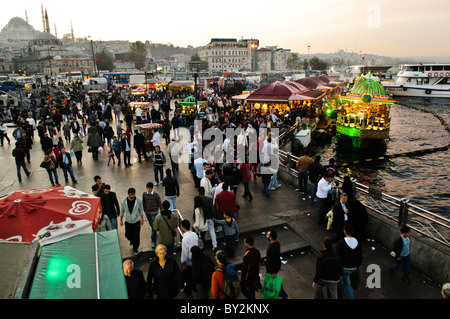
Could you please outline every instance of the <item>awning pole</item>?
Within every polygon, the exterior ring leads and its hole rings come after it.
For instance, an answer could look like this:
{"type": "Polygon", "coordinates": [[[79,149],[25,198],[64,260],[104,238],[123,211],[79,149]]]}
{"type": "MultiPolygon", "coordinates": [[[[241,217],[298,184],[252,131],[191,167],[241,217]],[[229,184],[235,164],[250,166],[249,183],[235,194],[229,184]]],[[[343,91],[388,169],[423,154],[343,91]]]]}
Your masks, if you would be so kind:
{"type": "Polygon", "coordinates": [[[97,299],[100,299],[100,295],[99,278],[99,272],[98,257],[98,253],[97,236],[97,232],[94,233],[95,237],[95,252],[96,268],[96,272],[97,290],[97,299]]]}

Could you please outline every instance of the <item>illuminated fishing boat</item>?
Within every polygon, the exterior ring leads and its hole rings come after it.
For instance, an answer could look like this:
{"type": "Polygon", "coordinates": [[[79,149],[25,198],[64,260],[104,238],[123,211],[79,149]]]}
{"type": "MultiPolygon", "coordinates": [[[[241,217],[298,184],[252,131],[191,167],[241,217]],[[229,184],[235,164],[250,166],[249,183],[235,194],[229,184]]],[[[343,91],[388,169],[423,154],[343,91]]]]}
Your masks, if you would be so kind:
{"type": "Polygon", "coordinates": [[[344,92],[340,97],[340,105],[337,110],[336,129],[336,134],[340,142],[342,142],[354,148],[371,148],[385,143],[389,137],[390,123],[390,108],[395,102],[386,93],[384,88],[380,83],[373,79],[370,73],[360,76],[355,82],[353,87],[350,92],[344,92]]]}

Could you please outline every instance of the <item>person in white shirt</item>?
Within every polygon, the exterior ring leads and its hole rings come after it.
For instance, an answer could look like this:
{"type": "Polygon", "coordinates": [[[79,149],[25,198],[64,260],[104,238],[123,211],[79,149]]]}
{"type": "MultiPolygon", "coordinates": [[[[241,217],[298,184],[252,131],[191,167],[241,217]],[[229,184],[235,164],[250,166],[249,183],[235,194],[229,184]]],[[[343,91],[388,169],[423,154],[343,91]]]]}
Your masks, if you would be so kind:
{"type": "Polygon", "coordinates": [[[191,226],[189,220],[185,219],[180,223],[180,228],[183,233],[182,244],[181,261],[182,265],[181,266],[183,281],[185,284],[184,292],[188,295],[190,295],[192,290],[195,285],[192,281],[192,257],[191,248],[194,246],[198,246],[198,235],[190,230],[191,226]]]}
{"type": "Polygon", "coordinates": [[[142,112],[143,112],[141,108],[139,106],[135,109],[136,119],[136,124],[141,124],[142,120],[142,112]]]}
{"type": "Polygon", "coordinates": [[[8,136],[7,137],[7,132],[8,128],[6,124],[1,120],[0,121],[0,134],[1,146],[3,146],[4,139],[5,137],[8,142],[8,144],[10,144],[10,140],[8,136]]]}
{"type": "Polygon", "coordinates": [[[212,185],[210,180],[214,174],[212,170],[207,170],[204,175],[200,182],[200,186],[205,188],[205,196],[212,197],[214,196],[214,189],[212,185]]]}
{"type": "Polygon", "coordinates": [[[325,174],[319,182],[316,195],[318,207],[317,206],[318,218],[318,224],[326,224],[326,215],[330,208],[330,205],[328,201],[328,192],[333,189],[335,185],[333,181],[333,175],[325,174]]]}
{"type": "Polygon", "coordinates": [[[159,130],[153,130],[154,132],[153,136],[151,140],[151,142],[153,145],[153,147],[160,146],[160,135],[158,131],[159,130]]]}

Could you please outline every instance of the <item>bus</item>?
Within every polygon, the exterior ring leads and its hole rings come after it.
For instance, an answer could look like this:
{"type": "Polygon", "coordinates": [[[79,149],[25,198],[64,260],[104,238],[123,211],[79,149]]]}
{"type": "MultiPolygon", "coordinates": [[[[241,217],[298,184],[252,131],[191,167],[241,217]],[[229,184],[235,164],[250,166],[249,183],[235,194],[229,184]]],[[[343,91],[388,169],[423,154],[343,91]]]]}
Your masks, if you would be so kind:
{"type": "Polygon", "coordinates": [[[59,74],[56,78],[56,82],[61,82],[66,84],[77,81],[83,81],[83,75],[81,71],[70,71],[68,72],[63,72],[59,74]]]}
{"type": "Polygon", "coordinates": [[[130,85],[130,76],[135,75],[141,75],[145,76],[145,72],[111,72],[104,76],[106,76],[108,82],[112,82],[116,87],[129,87],[130,85]]]}

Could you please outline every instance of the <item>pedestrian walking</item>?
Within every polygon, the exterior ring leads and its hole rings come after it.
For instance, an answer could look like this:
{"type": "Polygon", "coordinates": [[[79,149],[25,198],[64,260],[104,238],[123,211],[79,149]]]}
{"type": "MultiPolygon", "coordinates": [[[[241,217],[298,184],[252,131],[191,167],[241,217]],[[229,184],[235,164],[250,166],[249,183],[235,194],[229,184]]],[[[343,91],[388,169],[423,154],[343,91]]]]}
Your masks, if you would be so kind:
{"type": "Polygon", "coordinates": [[[7,134],[7,130],[8,128],[6,124],[5,124],[3,120],[0,120],[0,134],[1,146],[5,145],[4,144],[4,140],[5,138],[8,142],[8,144],[10,144],[10,140],[7,134]]]}
{"type": "Polygon", "coordinates": [[[168,256],[174,255],[174,246],[177,228],[180,224],[179,219],[177,214],[172,212],[169,208],[170,204],[166,199],[162,204],[162,209],[160,213],[155,218],[153,222],[152,229],[157,232],[159,232],[159,243],[164,245],[167,249],[168,256]]]}
{"type": "Polygon", "coordinates": [[[136,256],[138,254],[138,250],[140,243],[140,229],[144,222],[144,212],[143,207],[142,200],[135,196],[136,190],[133,188],[128,188],[128,196],[123,199],[120,205],[121,208],[120,213],[120,226],[125,226],[125,236],[129,241],[133,248],[133,252],[136,256]],[[125,220],[125,225],[124,222],[124,218],[125,220]]]}
{"type": "Polygon", "coordinates": [[[121,149],[123,153],[124,163],[125,167],[127,167],[132,166],[131,161],[131,148],[130,143],[128,138],[122,138],[121,143],[121,149]]]}
{"type": "Polygon", "coordinates": [[[206,242],[206,233],[208,230],[208,226],[205,213],[204,214],[203,207],[203,201],[201,197],[200,196],[196,196],[195,198],[194,196],[194,212],[193,217],[194,223],[193,227],[196,233],[199,237],[199,243],[201,238],[203,245],[201,248],[204,248],[204,243],[206,242]]]}
{"type": "Polygon", "coordinates": [[[102,209],[102,215],[107,215],[111,225],[111,229],[117,229],[117,219],[120,214],[120,206],[117,197],[116,193],[111,191],[111,186],[107,184],[104,187],[103,192],[100,196],[101,203],[102,209]]]}
{"type": "Polygon", "coordinates": [[[164,167],[166,164],[166,159],[165,154],[161,151],[160,146],[156,146],[154,151],[151,157],[153,161],[154,165],[155,186],[159,186],[159,181],[161,178],[161,182],[164,179],[163,172],[164,167]],[[159,179],[158,175],[159,173],[160,177],[159,179]]]}
{"type": "Polygon", "coordinates": [[[123,267],[124,273],[127,289],[129,299],[144,299],[147,294],[147,285],[144,278],[142,271],[134,268],[134,264],[132,260],[128,259],[123,262],[123,267]]]}
{"type": "Polygon", "coordinates": [[[215,266],[214,262],[204,253],[202,249],[197,246],[193,246],[191,249],[192,259],[192,281],[195,286],[196,292],[199,299],[209,299],[209,294],[211,287],[211,281],[215,266]]]}
{"type": "Polygon", "coordinates": [[[261,263],[261,255],[258,249],[254,248],[254,240],[252,236],[247,236],[244,240],[244,244],[246,248],[243,259],[241,279],[241,290],[244,295],[247,299],[255,299],[255,293],[261,289],[261,286],[259,274],[261,263]]]}
{"type": "Polygon", "coordinates": [[[65,182],[68,183],[69,182],[68,175],[70,175],[71,179],[74,184],[78,183],[77,182],[76,178],[75,178],[72,166],[72,160],[70,154],[67,152],[65,147],[60,148],[61,153],[57,156],[58,165],[63,171],[64,179],[65,177],[65,182]]]}
{"type": "Polygon", "coordinates": [[[357,274],[361,265],[363,256],[362,255],[362,248],[360,244],[357,239],[353,237],[353,228],[350,224],[346,224],[344,227],[345,238],[340,241],[336,244],[336,252],[342,260],[343,269],[342,278],[344,285],[344,289],[348,299],[354,299],[351,277],[357,274]]]}
{"type": "Polygon", "coordinates": [[[70,146],[70,150],[73,151],[77,160],[77,163],[81,165],[82,163],[82,157],[83,145],[83,141],[78,134],[75,134],[74,137],[71,142],[70,146]]]}
{"type": "Polygon", "coordinates": [[[53,187],[57,186],[57,187],[61,186],[59,183],[57,171],[57,160],[52,149],[47,150],[47,151],[43,161],[40,167],[44,167],[47,171],[49,178],[50,181],[53,187]]]}
{"type": "Polygon", "coordinates": [[[188,296],[191,295],[192,291],[195,287],[192,281],[192,257],[191,248],[194,246],[198,246],[198,237],[191,229],[191,225],[189,220],[185,219],[180,223],[180,228],[183,234],[182,242],[182,246],[181,261],[182,265],[181,267],[184,286],[184,291],[188,296]]]}
{"type": "Polygon", "coordinates": [[[410,257],[411,245],[410,235],[411,229],[406,225],[401,227],[400,232],[401,230],[401,236],[396,240],[394,244],[393,255],[395,259],[395,264],[390,264],[390,271],[393,272],[398,270],[401,268],[403,272],[402,275],[402,279],[406,284],[410,284],[410,280],[409,276],[411,269],[411,255],[410,257]]]}
{"type": "Polygon", "coordinates": [[[165,189],[165,196],[167,201],[169,201],[170,205],[170,210],[174,210],[177,209],[176,206],[176,200],[180,195],[180,190],[178,182],[176,178],[177,177],[172,176],[172,174],[171,169],[166,169],[166,176],[162,181],[162,185],[165,189]]]}
{"type": "Polygon", "coordinates": [[[90,148],[92,155],[93,160],[96,161],[98,160],[98,154],[99,154],[98,150],[99,148],[102,144],[101,138],[97,131],[93,128],[91,127],[89,130],[87,142],[87,146],[90,147],[90,148]]]}
{"type": "Polygon", "coordinates": [[[21,168],[22,168],[27,176],[28,178],[31,174],[26,167],[25,160],[26,154],[21,145],[19,142],[16,142],[16,146],[14,150],[12,151],[12,155],[15,159],[18,181],[22,182],[21,172],[21,168]]]}
{"type": "MultiPolygon", "coordinates": [[[[144,210],[145,213],[150,226],[152,229],[151,239],[152,243],[152,248],[156,247],[157,239],[157,233],[153,226],[154,221],[159,212],[162,207],[161,199],[158,193],[154,190],[154,186],[152,182],[147,182],[146,187],[147,191],[143,193],[142,197],[144,210]]],[[[162,243],[167,246],[167,242],[162,243]]]]}
{"type": "Polygon", "coordinates": [[[179,266],[177,262],[171,257],[167,255],[167,250],[165,246],[160,244],[155,248],[156,258],[150,263],[147,278],[147,289],[152,300],[155,294],[157,299],[174,299],[183,288],[183,284],[179,266]]]}
{"type": "Polygon", "coordinates": [[[330,299],[338,299],[338,294],[337,287],[341,276],[343,272],[342,261],[340,257],[333,249],[333,240],[330,236],[326,236],[323,240],[323,246],[324,250],[321,251],[321,255],[317,258],[315,275],[313,279],[313,283],[312,286],[315,290],[314,295],[314,299],[324,299],[323,287],[328,287],[330,292],[330,299]]]}
{"type": "Polygon", "coordinates": [[[233,258],[235,255],[235,248],[234,246],[236,237],[239,235],[239,228],[237,223],[235,219],[231,217],[231,211],[225,211],[223,215],[224,219],[215,219],[215,223],[221,226],[223,230],[225,238],[226,254],[227,252],[228,257],[233,258]]]}
{"type": "MultiPolygon", "coordinates": [[[[277,232],[274,230],[267,230],[266,236],[269,242],[266,253],[266,260],[265,264],[266,268],[266,274],[270,274],[274,279],[279,272],[281,268],[281,245],[277,238],[277,232]]],[[[289,299],[289,298],[282,285],[279,292],[279,296],[285,299],[289,299]]]]}

